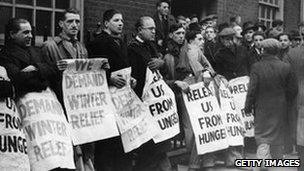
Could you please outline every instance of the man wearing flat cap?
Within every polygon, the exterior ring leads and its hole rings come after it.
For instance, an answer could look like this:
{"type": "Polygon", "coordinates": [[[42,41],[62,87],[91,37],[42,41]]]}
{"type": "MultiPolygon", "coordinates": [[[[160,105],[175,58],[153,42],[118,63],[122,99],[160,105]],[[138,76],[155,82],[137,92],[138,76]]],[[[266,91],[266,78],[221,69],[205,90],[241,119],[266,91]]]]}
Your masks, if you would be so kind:
{"type": "Polygon", "coordinates": [[[288,123],[286,118],[292,117],[288,115],[288,108],[294,100],[297,94],[298,88],[297,81],[294,73],[292,70],[291,65],[280,60],[278,56],[281,44],[278,40],[271,38],[259,42],[261,46],[264,50],[262,56],[262,60],[254,64],[251,69],[249,86],[245,106],[245,113],[250,112],[253,108],[255,112],[254,122],[255,126],[255,137],[258,148],[257,149],[257,159],[282,159],[284,152],[284,138],[288,135],[286,127],[288,123]]]}
{"type": "Polygon", "coordinates": [[[239,77],[244,76],[249,74],[249,69],[254,60],[253,60],[251,55],[250,55],[248,50],[244,47],[236,44],[233,40],[236,34],[236,32],[231,28],[225,28],[218,34],[220,41],[220,42],[223,46],[218,51],[215,55],[216,68],[216,72],[221,75],[222,75],[228,80],[239,77]]]}

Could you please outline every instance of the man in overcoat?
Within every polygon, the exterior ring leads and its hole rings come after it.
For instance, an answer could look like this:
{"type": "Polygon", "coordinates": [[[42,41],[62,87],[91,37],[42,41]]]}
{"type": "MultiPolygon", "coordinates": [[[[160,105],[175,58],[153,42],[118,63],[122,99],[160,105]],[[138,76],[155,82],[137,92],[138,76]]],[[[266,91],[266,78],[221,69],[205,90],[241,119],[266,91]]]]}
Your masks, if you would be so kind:
{"type": "Polygon", "coordinates": [[[52,82],[52,87],[57,95],[58,99],[63,105],[62,82],[62,73],[66,68],[67,62],[61,60],[68,59],[76,59],[87,58],[88,54],[87,50],[83,44],[78,40],[77,36],[80,30],[80,16],[79,12],[75,9],[70,9],[66,9],[62,15],[58,23],[61,29],[61,33],[54,38],[54,39],[44,42],[42,49],[43,54],[48,61],[49,61],[55,72],[52,82]]]}
{"type": "MultiPolygon", "coordinates": [[[[136,37],[132,40],[128,46],[128,56],[129,56],[132,69],[132,75],[138,82],[134,90],[136,94],[141,98],[145,82],[146,76],[146,71],[147,67],[153,71],[160,69],[163,65],[164,61],[158,57],[158,53],[154,43],[155,37],[155,29],[156,29],[154,21],[151,17],[147,16],[143,16],[138,19],[135,26],[137,33],[136,37]]],[[[146,143],[136,150],[137,154],[138,154],[134,171],[171,171],[171,166],[170,162],[166,153],[170,148],[170,142],[166,141],[156,144],[151,140],[146,143]]]]}
{"type": "MultiPolygon", "coordinates": [[[[71,8],[67,9],[63,12],[58,24],[59,24],[61,30],[60,34],[53,39],[45,42],[43,45],[42,50],[44,57],[52,67],[52,73],[54,74],[51,81],[51,86],[55,92],[59,101],[64,106],[63,98],[62,85],[62,72],[67,68],[67,62],[63,59],[79,59],[88,58],[88,53],[83,43],[78,40],[77,36],[80,30],[80,25],[81,21],[79,12],[75,9],[71,8]]],[[[94,147],[94,143],[88,143],[80,146],[74,147],[76,156],[82,155],[85,163],[90,163],[88,162],[90,159],[93,163],[94,147]]]]}
{"type": "MultiPolygon", "coordinates": [[[[127,46],[125,41],[122,36],[123,36],[123,16],[121,12],[114,9],[109,9],[104,12],[103,17],[103,21],[104,29],[93,41],[88,43],[88,50],[90,58],[107,58],[110,66],[110,69],[106,72],[109,85],[114,86],[118,88],[122,88],[126,84],[126,80],[120,75],[111,76],[112,72],[129,67],[127,52],[127,46]]],[[[108,139],[95,142],[95,165],[97,170],[114,171],[128,171],[132,170],[132,155],[129,153],[124,153],[124,152],[120,136],[108,139]]]]}
{"type": "Polygon", "coordinates": [[[292,126],[290,132],[291,130],[291,135],[293,136],[293,140],[298,146],[298,151],[301,163],[301,166],[297,169],[300,171],[304,170],[304,131],[303,133],[304,127],[304,91],[300,91],[302,90],[300,89],[304,87],[304,56],[304,46],[299,46],[301,47],[292,48],[283,59],[283,61],[285,61],[289,63],[293,69],[296,75],[298,83],[299,90],[295,102],[291,106],[291,107],[289,111],[293,118],[291,118],[290,125],[292,126]]]}
{"type": "Polygon", "coordinates": [[[253,65],[251,70],[249,87],[245,107],[245,112],[250,112],[253,108],[255,111],[254,121],[255,125],[255,137],[257,144],[257,159],[267,159],[271,158],[278,159],[282,158],[284,153],[284,138],[287,134],[286,130],[287,122],[285,118],[288,112],[288,102],[293,101],[296,96],[298,90],[298,86],[295,75],[289,63],[282,62],[278,57],[279,50],[281,45],[276,39],[266,39],[261,42],[261,47],[265,49],[261,60],[253,65]]]}

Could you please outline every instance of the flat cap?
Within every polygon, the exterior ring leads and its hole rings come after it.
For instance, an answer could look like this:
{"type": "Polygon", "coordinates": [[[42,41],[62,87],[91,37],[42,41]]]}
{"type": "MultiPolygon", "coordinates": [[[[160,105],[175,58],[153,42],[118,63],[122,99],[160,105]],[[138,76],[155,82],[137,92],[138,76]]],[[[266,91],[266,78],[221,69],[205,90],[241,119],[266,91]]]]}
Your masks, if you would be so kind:
{"type": "Polygon", "coordinates": [[[236,33],[234,29],[229,27],[225,28],[217,35],[221,37],[226,36],[234,36],[236,33]]]}
{"type": "Polygon", "coordinates": [[[281,48],[281,44],[277,39],[271,38],[267,38],[269,39],[266,39],[260,42],[260,46],[266,51],[269,53],[274,54],[278,53],[281,48]]]}

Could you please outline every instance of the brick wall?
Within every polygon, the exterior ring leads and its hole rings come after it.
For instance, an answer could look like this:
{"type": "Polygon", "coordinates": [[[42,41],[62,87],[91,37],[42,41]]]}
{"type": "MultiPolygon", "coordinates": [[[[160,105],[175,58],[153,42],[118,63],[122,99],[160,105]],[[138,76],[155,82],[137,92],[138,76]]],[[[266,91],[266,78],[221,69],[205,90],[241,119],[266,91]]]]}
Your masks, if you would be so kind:
{"type": "Polygon", "coordinates": [[[286,31],[291,31],[289,30],[297,29],[297,25],[300,21],[300,14],[301,0],[295,0],[289,1],[291,0],[285,0],[284,5],[284,22],[286,27],[286,31]]]}
{"type": "Polygon", "coordinates": [[[156,7],[155,7],[157,0],[102,0],[85,0],[84,3],[84,24],[85,38],[87,35],[86,31],[92,31],[97,28],[96,27],[97,22],[102,21],[102,16],[105,10],[113,8],[118,10],[122,12],[123,13],[124,23],[125,33],[130,33],[134,31],[134,26],[135,22],[140,16],[145,15],[151,15],[151,16],[155,13],[156,7]]]}
{"type": "Polygon", "coordinates": [[[242,16],[242,22],[251,21],[256,21],[258,16],[258,0],[216,0],[218,1],[217,8],[218,6],[217,11],[219,19],[218,23],[228,22],[229,24],[229,20],[231,16],[238,15],[242,16]]]}
{"type": "MultiPolygon", "coordinates": [[[[96,0],[84,0],[84,24],[85,38],[87,30],[91,31],[95,29],[97,22],[102,20],[102,15],[105,10],[112,8],[120,10],[123,13],[125,22],[125,33],[130,33],[134,31],[134,24],[137,18],[143,15],[153,15],[156,9],[155,5],[157,0],[96,0]]],[[[242,22],[249,21],[257,21],[258,17],[258,0],[216,0],[218,1],[211,6],[209,3],[209,7],[210,9],[206,12],[209,14],[213,13],[217,13],[219,18],[218,23],[229,22],[229,18],[234,15],[238,14],[242,16],[242,22]]],[[[297,25],[300,20],[300,8],[301,0],[295,0],[289,1],[285,0],[284,7],[284,21],[286,26],[286,30],[289,31],[297,28],[297,25]]],[[[179,13],[179,9],[175,10],[177,15],[179,13]]]]}

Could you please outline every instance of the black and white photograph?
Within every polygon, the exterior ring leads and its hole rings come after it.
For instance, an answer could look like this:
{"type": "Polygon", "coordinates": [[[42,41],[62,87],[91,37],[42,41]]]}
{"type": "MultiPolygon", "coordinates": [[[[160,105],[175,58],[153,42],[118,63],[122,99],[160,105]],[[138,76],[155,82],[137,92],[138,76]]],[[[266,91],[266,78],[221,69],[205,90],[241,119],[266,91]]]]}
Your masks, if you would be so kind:
{"type": "Polygon", "coordinates": [[[304,0],[0,0],[0,171],[304,171],[304,93],[301,89],[304,85],[304,0]]]}

